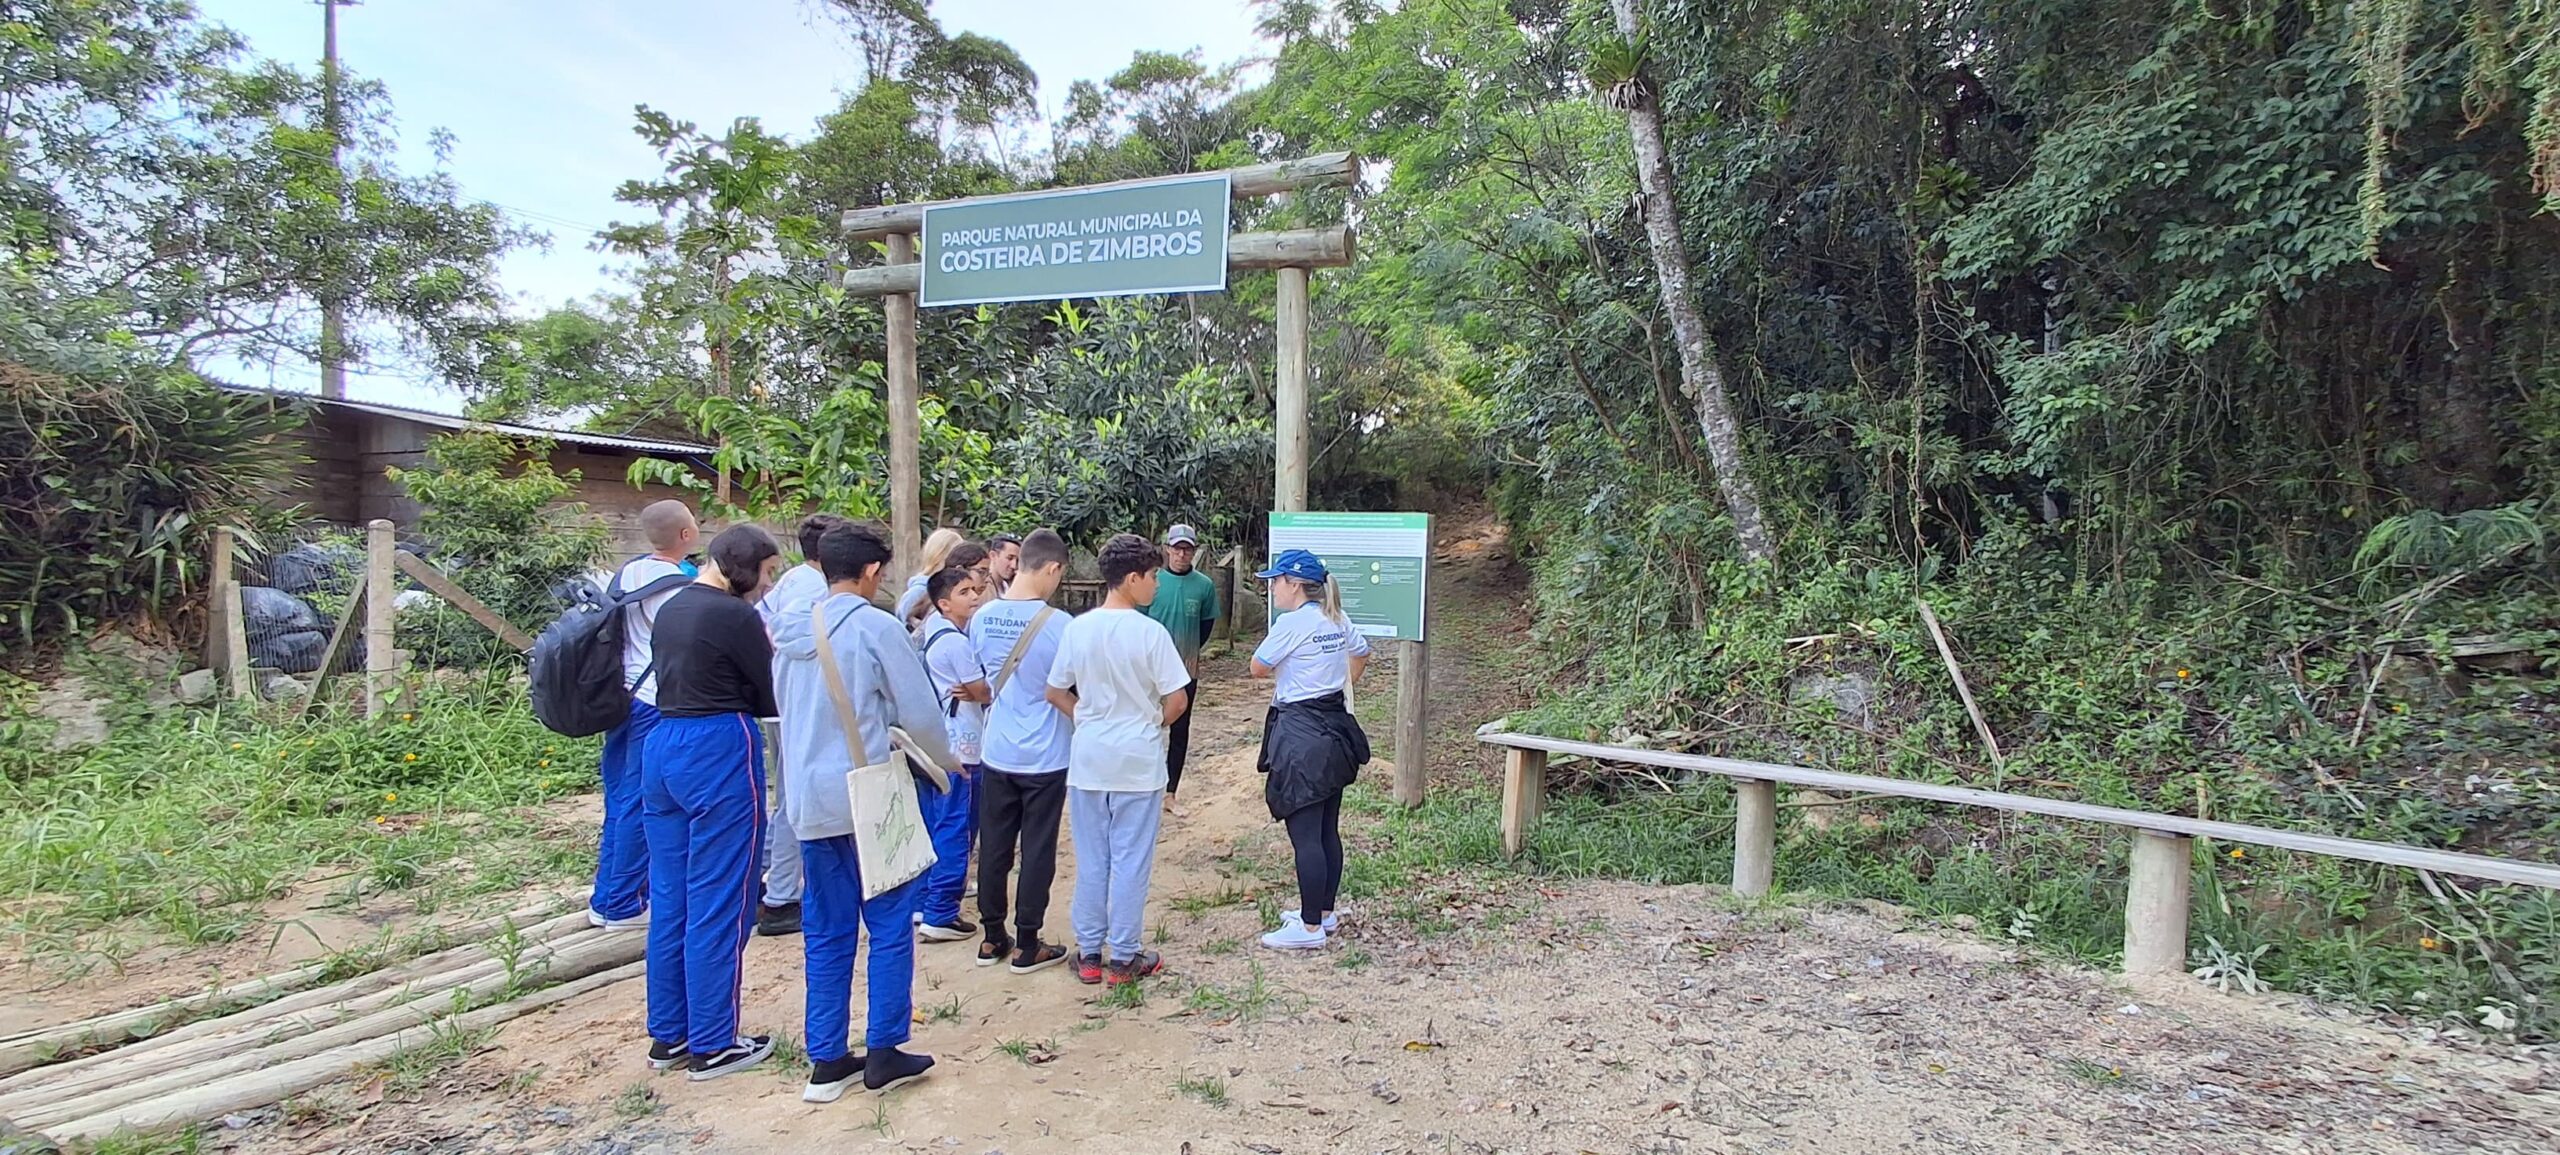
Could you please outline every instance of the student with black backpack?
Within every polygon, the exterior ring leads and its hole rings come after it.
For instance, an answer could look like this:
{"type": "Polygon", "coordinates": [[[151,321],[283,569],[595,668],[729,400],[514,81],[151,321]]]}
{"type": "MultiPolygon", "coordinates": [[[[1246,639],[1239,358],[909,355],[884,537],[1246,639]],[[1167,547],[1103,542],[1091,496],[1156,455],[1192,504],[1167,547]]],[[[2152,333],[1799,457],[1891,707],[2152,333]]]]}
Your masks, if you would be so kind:
{"type": "Polygon", "coordinates": [[[657,614],[678,589],[699,574],[689,557],[700,537],[694,514],[682,502],[670,499],[653,503],[642,510],[638,521],[653,550],[622,565],[606,591],[611,599],[646,593],[622,615],[622,678],[632,700],[627,719],[606,733],[600,765],[604,796],[603,828],[588,917],[591,924],[609,929],[639,929],[647,924],[648,853],[642,822],[642,748],[658,722],[658,680],[654,668],[653,628],[657,614]]]}

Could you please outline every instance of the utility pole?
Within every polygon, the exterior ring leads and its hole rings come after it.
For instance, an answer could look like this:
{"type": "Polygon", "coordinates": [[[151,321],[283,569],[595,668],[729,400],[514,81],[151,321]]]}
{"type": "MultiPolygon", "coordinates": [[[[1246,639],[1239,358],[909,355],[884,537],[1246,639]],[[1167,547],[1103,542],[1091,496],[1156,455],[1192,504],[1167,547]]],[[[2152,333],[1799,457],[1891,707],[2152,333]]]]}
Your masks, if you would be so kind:
{"type": "MultiPolygon", "coordinates": [[[[324,10],[323,127],[329,138],[330,164],[338,194],[343,198],[345,190],[340,161],[340,145],[343,127],[339,108],[338,7],[356,0],[317,0],[324,10]]],[[[343,300],[336,284],[324,283],[319,294],[322,313],[319,357],[321,398],[343,399],[346,393],[343,300]]]]}

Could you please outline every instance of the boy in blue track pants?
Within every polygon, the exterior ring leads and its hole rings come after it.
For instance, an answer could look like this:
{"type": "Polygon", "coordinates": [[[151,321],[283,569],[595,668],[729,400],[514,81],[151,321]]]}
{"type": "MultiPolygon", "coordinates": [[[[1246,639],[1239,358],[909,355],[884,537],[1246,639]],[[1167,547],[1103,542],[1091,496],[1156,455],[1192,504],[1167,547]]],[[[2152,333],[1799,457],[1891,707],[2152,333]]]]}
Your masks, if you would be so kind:
{"type": "Polygon", "coordinates": [[[918,629],[924,662],[944,713],[946,733],[958,763],[949,795],[922,799],[938,860],[925,879],[918,936],[929,942],[962,942],[978,934],[978,926],[962,917],[961,909],[975,827],[975,785],[981,766],[985,706],[992,700],[986,673],[965,629],[988,593],[977,571],[955,565],[928,578],[927,595],[932,609],[918,629]]]}
{"type": "MultiPolygon", "coordinates": [[[[880,764],[891,757],[890,726],[901,727],[924,755],[947,769],[953,767],[937,695],[900,620],[872,603],[891,550],[878,533],[862,525],[829,528],[818,541],[817,558],[830,591],[810,612],[775,621],[774,641],[790,672],[781,709],[786,818],[800,842],[804,869],[802,924],[806,956],[806,1040],[814,1068],[801,1097],[808,1102],[834,1102],[859,1078],[867,1091],[882,1092],[925,1075],[934,1059],[899,1050],[911,1035],[914,934],[911,921],[924,879],[913,880],[864,900],[847,777],[857,767],[880,764]],[[848,1037],[853,962],[865,930],[871,935],[867,981],[866,1054],[853,1054],[848,1037]],[[826,687],[821,644],[837,665],[856,719],[857,734],[848,735],[826,687]]],[[[919,779],[920,801],[930,808],[936,787],[919,779]]]]}
{"type": "Polygon", "coordinates": [[[780,568],[780,549],[768,532],[742,524],[721,533],[710,545],[711,568],[672,596],[657,616],[654,633],[661,719],[649,735],[641,759],[652,912],[645,955],[651,1066],[663,1069],[685,1064],[693,1081],[708,1080],[755,1066],[771,1053],[771,1037],[738,1035],[742,959],[754,925],[764,830],[764,743],[757,719],[774,714],[771,646],[753,604],[780,568]]]}
{"type": "MultiPolygon", "coordinates": [[[[605,803],[597,866],[588,914],[591,925],[610,929],[636,929],[645,926],[649,895],[648,851],[645,836],[642,762],[647,738],[661,718],[657,704],[658,678],[654,672],[653,621],[676,591],[649,596],[625,612],[623,674],[633,699],[627,720],[606,733],[599,763],[605,803]]],[[[688,558],[700,534],[692,512],[680,501],[663,500],[644,507],[638,519],[653,551],[622,565],[608,586],[607,595],[614,598],[672,576],[697,577],[699,571],[688,558]]]]}

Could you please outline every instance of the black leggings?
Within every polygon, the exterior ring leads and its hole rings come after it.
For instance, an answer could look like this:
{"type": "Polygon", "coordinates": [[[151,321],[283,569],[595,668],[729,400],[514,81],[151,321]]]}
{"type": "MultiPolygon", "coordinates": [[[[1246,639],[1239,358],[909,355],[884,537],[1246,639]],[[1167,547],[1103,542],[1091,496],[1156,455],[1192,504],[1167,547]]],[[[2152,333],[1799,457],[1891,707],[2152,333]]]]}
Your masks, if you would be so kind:
{"type": "Polygon", "coordinates": [[[1168,780],[1166,791],[1168,799],[1176,795],[1186,763],[1190,741],[1191,721],[1199,686],[1195,681],[1185,685],[1186,702],[1182,714],[1169,726],[1167,758],[1168,780]]]}
{"type": "Polygon", "coordinates": [[[1323,915],[1334,911],[1345,867],[1344,848],[1340,833],[1342,794],[1338,791],[1324,801],[1301,808],[1285,818],[1285,826],[1293,848],[1301,897],[1300,916],[1309,927],[1319,926],[1323,915]]]}

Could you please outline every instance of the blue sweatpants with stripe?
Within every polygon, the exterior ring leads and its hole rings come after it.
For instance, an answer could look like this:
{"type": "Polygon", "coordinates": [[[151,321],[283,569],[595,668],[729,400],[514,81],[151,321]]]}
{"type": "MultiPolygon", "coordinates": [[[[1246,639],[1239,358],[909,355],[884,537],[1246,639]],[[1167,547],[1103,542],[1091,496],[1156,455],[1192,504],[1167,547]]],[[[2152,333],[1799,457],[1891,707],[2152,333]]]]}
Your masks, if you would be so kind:
{"type": "Polygon", "coordinates": [[[950,927],[961,918],[961,904],[969,869],[970,851],[976,825],[975,789],[978,775],[986,772],[983,766],[972,765],[965,774],[953,774],[949,793],[939,792],[920,780],[917,786],[919,803],[938,860],[921,879],[923,890],[918,904],[925,924],[950,927]]]}
{"type": "Polygon", "coordinates": [[[662,718],[648,737],[643,763],[651,915],[646,946],[647,1026],[653,1041],[683,1044],[695,1055],[715,1055],[737,1042],[742,962],[755,923],[765,817],[762,731],[752,718],[741,714],[662,718]]]}
{"type": "Polygon", "coordinates": [[[911,919],[924,878],[909,881],[865,902],[857,852],[852,836],[800,841],[804,878],[802,904],[806,991],[804,1031],[809,1058],[822,1063],[847,1057],[853,962],[865,931],[872,937],[866,977],[868,1048],[900,1046],[910,1038],[915,940],[911,919]]]}
{"type": "Polygon", "coordinates": [[[648,907],[648,850],[644,829],[643,746],[662,717],[655,707],[635,699],[625,723],[608,731],[603,744],[600,768],[604,798],[604,816],[596,873],[590,900],[591,911],[610,920],[638,917],[648,907]]]}

